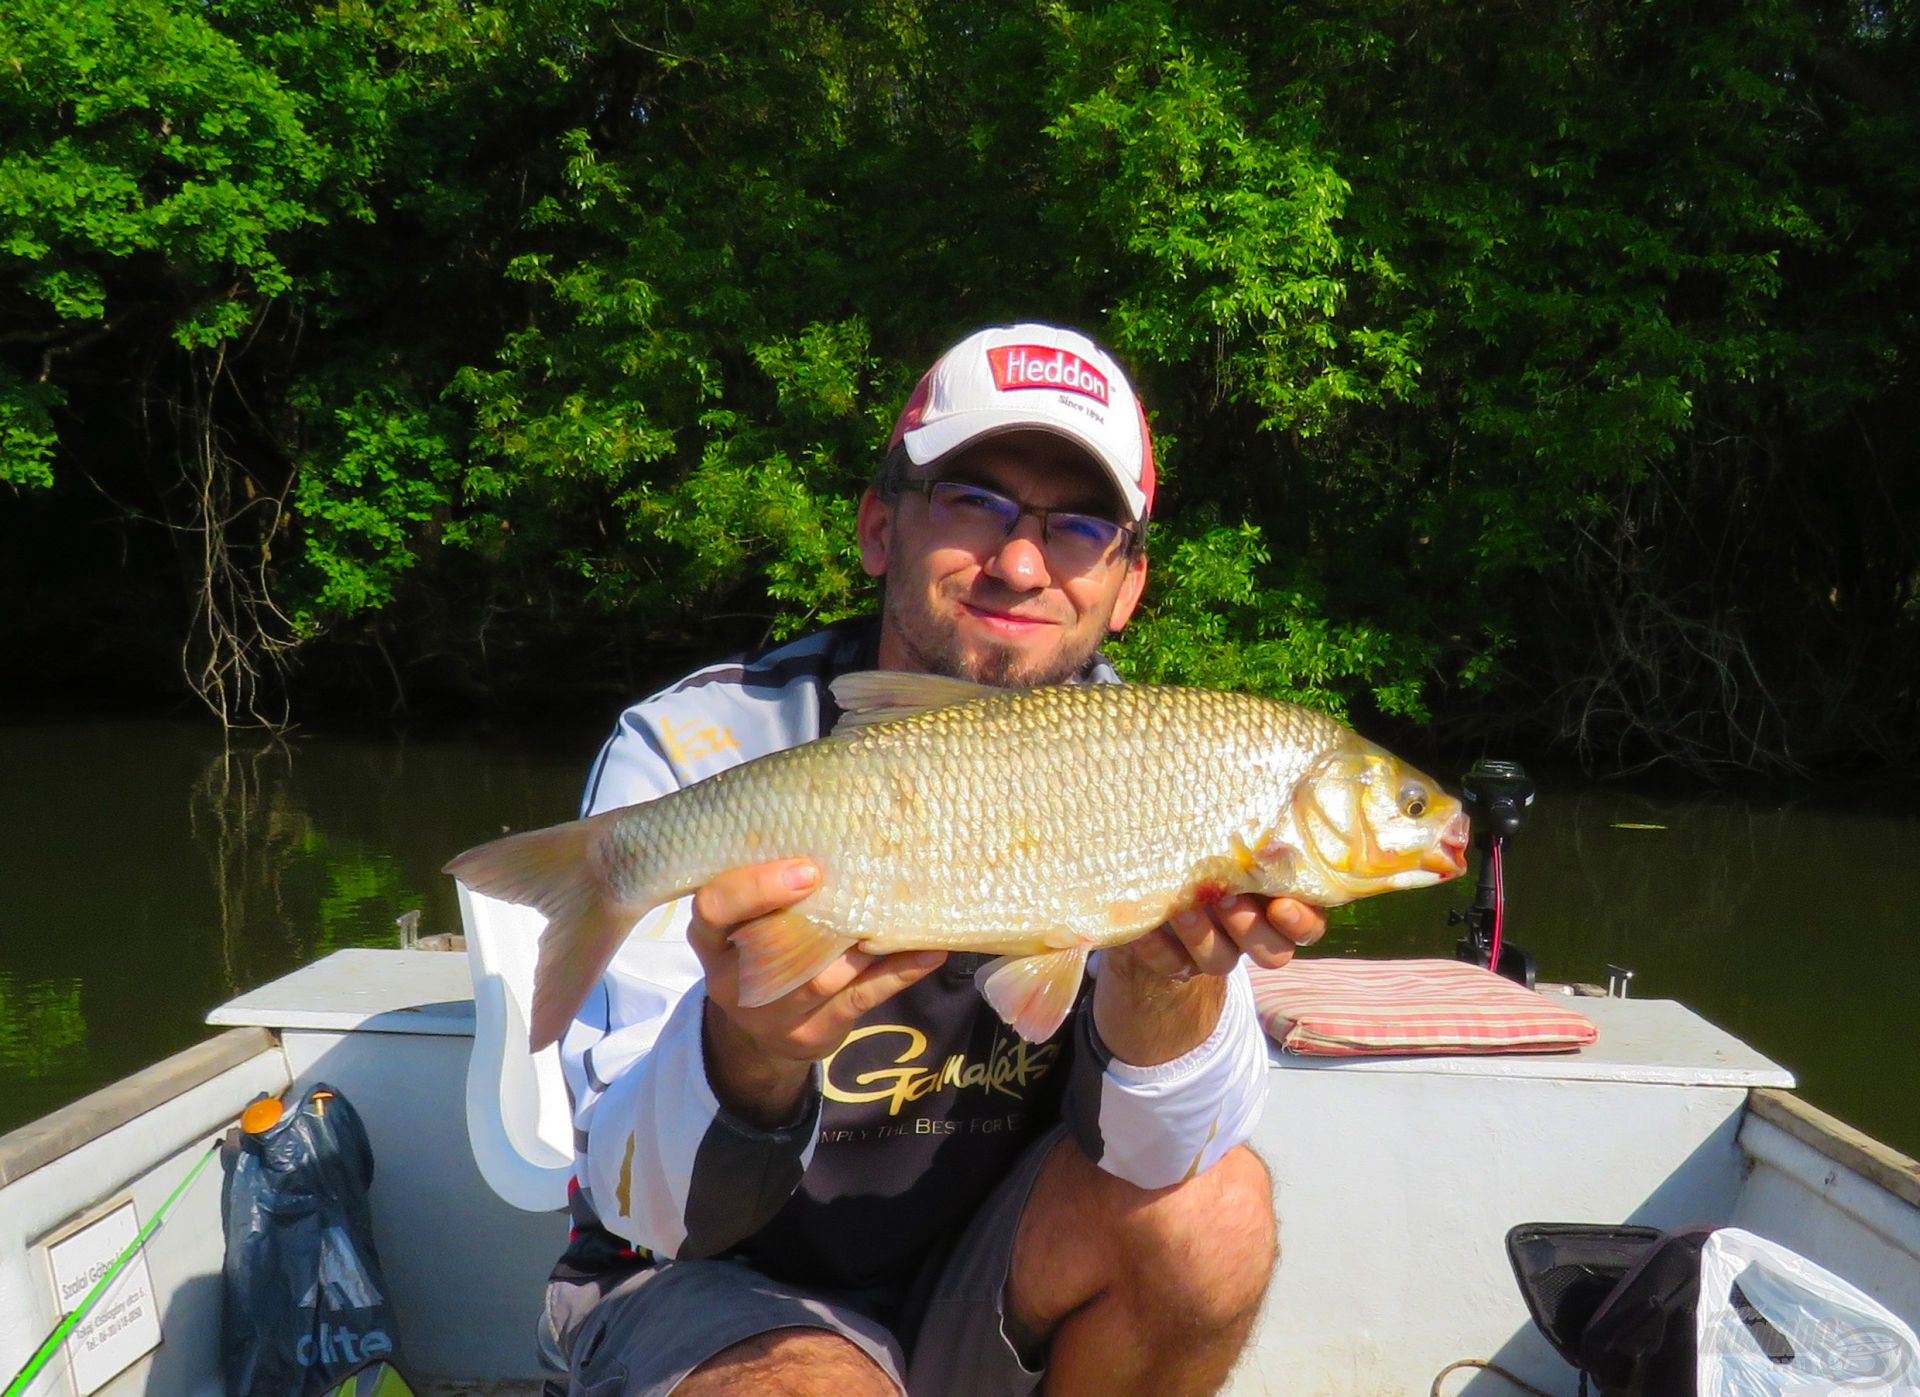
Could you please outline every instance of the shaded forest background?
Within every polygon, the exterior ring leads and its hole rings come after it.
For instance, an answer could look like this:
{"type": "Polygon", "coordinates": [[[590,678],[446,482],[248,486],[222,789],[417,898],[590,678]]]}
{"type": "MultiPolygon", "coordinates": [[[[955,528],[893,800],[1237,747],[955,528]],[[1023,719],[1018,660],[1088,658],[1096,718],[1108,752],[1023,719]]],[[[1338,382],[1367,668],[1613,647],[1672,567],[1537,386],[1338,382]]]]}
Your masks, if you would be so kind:
{"type": "Polygon", "coordinates": [[[851,542],[852,501],[912,380],[947,342],[983,322],[1046,317],[1088,328],[1133,366],[1153,415],[1164,478],[1149,610],[1117,648],[1132,676],[1249,688],[1613,773],[1665,764],[1708,779],[1856,775],[1920,762],[1920,85],[1920,36],[1910,4],[1752,3],[1044,3],[634,4],[631,0],[274,4],[205,0],[0,1],[0,712],[204,707],[234,725],[362,716],[606,714],[679,666],[867,605],[851,542]]]}

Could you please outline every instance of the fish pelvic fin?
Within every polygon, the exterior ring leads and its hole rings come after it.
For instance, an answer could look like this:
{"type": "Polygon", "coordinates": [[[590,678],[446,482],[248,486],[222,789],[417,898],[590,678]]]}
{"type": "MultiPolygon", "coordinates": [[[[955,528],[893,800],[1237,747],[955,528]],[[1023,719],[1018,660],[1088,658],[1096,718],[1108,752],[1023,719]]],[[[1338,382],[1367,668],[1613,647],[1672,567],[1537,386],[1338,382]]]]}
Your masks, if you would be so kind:
{"type": "Polygon", "coordinates": [[[844,674],[830,684],[830,690],[843,715],[833,730],[837,735],[872,725],[986,697],[1005,695],[1005,690],[965,680],[936,675],[898,671],[868,670],[844,674]]]}
{"type": "Polygon", "coordinates": [[[857,938],[837,933],[801,913],[788,909],[744,923],[731,934],[730,943],[738,953],[737,1001],[744,1009],[767,1004],[806,984],[856,944],[857,938]]]}
{"type": "Polygon", "coordinates": [[[508,836],[468,850],[450,861],[443,870],[477,892],[508,902],[534,907],[547,918],[537,956],[531,1010],[530,1050],[537,1052],[558,1040],[646,906],[632,906],[615,899],[602,870],[601,843],[607,824],[623,812],[613,811],[589,818],[508,836]]]}
{"type": "Polygon", "coordinates": [[[1075,1004],[1088,960],[1088,947],[1083,944],[1070,949],[1023,956],[1002,956],[981,967],[974,976],[977,989],[1003,1020],[1028,1042],[1038,1043],[1051,1039],[1075,1004]]]}

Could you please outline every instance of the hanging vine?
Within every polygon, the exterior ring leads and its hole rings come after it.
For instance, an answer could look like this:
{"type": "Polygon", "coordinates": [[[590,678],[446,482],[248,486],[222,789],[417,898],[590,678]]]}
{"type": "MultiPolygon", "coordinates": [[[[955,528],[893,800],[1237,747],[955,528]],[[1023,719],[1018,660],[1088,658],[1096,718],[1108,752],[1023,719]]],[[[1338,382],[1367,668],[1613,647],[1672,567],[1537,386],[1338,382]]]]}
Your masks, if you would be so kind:
{"type": "Polygon", "coordinates": [[[255,476],[230,450],[213,406],[227,376],[228,352],[224,344],[200,356],[189,375],[190,393],[179,410],[188,492],[187,520],[182,527],[194,545],[189,551],[194,572],[192,615],[179,651],[182,671],[191,690],[226,729],[260,728],[279,733],[291,724],[285,679],[299,639],[293,623],[274,601],[270,577],[274,542],[286,517],[286,486],[278,494],[261,490],[255,476]]]}

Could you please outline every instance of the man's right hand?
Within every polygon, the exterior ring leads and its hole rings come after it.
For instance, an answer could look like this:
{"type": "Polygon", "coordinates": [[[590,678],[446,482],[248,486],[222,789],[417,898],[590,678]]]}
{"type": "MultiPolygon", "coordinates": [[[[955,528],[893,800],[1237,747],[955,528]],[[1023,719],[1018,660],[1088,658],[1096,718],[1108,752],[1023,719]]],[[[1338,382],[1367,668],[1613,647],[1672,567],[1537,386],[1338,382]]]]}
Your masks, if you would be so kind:
{"type": "Polygon", "coordinates": [[[945,952],[910,952],[878,957],[850,949],[807,984],[767,1004],[745,1009],[738,1004],[738,956],[729,939],[738,927],[796,904],[818,886],[819,870],[808,860],[790,860],[738,868],[713,879],[695,894],[688,938],[705,971],[704,1045],[709,1082],[722,1105],[746,1121],[770,1130],[791,1123],[801,1110],[812,1063],[833,1054],[861,1016],[933,971],[945,961],[945,952]]]}

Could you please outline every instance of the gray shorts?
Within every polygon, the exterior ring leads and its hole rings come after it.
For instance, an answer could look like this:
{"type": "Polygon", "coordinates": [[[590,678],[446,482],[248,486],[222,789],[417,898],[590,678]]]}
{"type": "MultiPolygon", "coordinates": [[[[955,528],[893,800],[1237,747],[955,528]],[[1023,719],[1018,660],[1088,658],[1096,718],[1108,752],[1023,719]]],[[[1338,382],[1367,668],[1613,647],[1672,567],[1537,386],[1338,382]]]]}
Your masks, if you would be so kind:
{"type": "Polygon", "coordinates": [[[1024,1397],[1038,1390],[1045,1373],[1043,1355],[1022,1357],[1006,1333],[1003,1301],[1017,1228],[1039,1170],[1066,1128],[1057,1126],[1032,1144],[980,1208],[956,1242],[911,1288],[894,1329],[876,1318],[882,1296],[802,1287],[768,1279],[738,1261],[664,1262],[629,1275],[604,1293],[592,1282],[555,1280],[549,1286],[542,1344],[568,1365],[570,1397],[666,1397],[700,1364],[732,1345],[770,1331],[798,1327],[824,1329],[841,1335],[863,1350],[909,1397],[1024,1397]]]}

